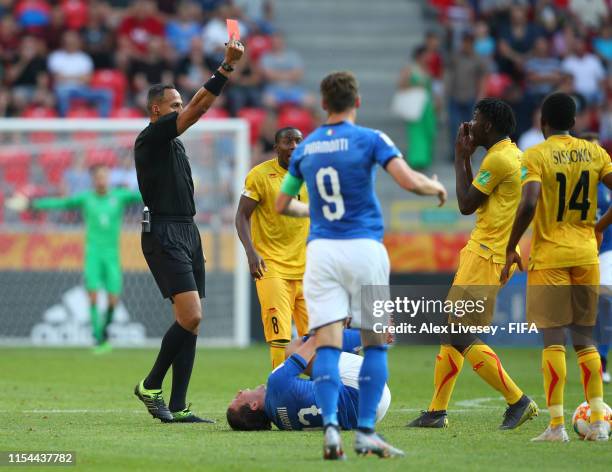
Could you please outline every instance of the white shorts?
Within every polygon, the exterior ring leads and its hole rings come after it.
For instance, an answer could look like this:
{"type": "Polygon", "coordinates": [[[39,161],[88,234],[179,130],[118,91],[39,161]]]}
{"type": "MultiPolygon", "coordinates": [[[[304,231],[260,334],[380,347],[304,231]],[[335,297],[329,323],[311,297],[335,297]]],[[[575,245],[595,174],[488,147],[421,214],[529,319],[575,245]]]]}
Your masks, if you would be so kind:
{"type": "Polygon", "coordinates": [[[612,251],[607,251],[599,255],[600,267],[600,284],[603,286],[612,287],[612,251]]]}
{"type": "Polygon", "coordinates": [[[308,243],[306,254],[306,266],[303,286],[309,317],[309,330],[351,317],[351,328],[373,329],[364,322],[362,326],[361,299],[361,286],[376,286],[388,289],[390,265],[386,249],[382,243],[369,239],[353,239],[343,240],[317,239],[308,243]]]}
{"type": "MultiPolygon", "coordinates": [[[[359,389],[359,374],[364,358],[358,355],[344,352],[342,351],[339,362],[339,369],[341,381],[345,386],[359,389]]],[[[385,384],[382,396],[377,408],[376,418],[376,422],[380,422],[386,414],[390,405],[391,399],[391,394],[387,385],[385,384]]]]}

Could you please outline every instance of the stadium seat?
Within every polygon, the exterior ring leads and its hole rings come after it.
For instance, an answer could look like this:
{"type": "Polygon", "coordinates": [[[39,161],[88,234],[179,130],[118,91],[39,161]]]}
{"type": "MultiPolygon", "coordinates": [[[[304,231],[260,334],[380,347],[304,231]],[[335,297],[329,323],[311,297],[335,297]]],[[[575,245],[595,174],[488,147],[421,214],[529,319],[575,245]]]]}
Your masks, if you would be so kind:
{"type": "Polygon", "coordinates": [[[100,116],[95,108],[76,106],[71,108],[66,115],[67,118],[99,118],[100,116]]]}
{"type": "Polygon", "coordinates": [[[63,0],[61,4],[60,8],[64,16],[64,23],[69,29],[78,30],[82,29],[87,24],[88,18],[88,8],[86,3],[81,0],[63,0]]]}
{"type": "Polygon", "coordinates": [[[86,151],[86,164],[88,168],[95,165],[105,165],[109,167],[115,167],[118,163],[118,157],[114,150],[106,148],[91,148],[86,151]]]}
{"type": "Polygon", "coordinates": [[[237,117],[244,119],[249,123],[250,129],[250,140],[251,146],[255,144],[259,138],[262,125],[266,118],[267,113],[264,109],[260,108],[243,108],[238,112],[237,117]]]}
{"type": "Polygon", "coordinates": [[[73,154],[70,150],[54,150],[42,153],[39,158],[39,165],[43,170],[48,182],[53,185],[60,185],[65,170],[72,164],[73,154]]]}
{"type": "Polygon", "coordinates": [[[485,85],[485,95],[489,97],[502,97],[507,87],[512,84],[512,80],[507,74],[501,74],[495,73],[489,75],[486,80],[485,85]]]}
{"type": "Polygon", "coordinates": [[[251,59],[253,64],[257,64],[259,60],[263,54],[271,49],[272,45],[272,40],[270,36],[262,35],[256,35],[250,36],[247,40],[247,47],[251,59]]]}
{"type": "Polygon", "coordinates": [[[214,107],[216,108],[210,108],[205,114],[201,116],[200,120],[213,119],[225,119],[230,117],[228,111],[224,109],[219,107],[214,107]]]}
{"type": "MultiPolygon", "coordinates": [[[[46,118],[57,118],[58,116],[57,112],[53,108],[34,106],[32,106],[25,109],[21,114],[21,118],[43,119],[46,118]]],[[[45,143],[54,141],[56,137],[55,133],[43,131],[37,131],[29,133],[30,140],[34,143],[45,143]]]]}
{"type": "Polygon", "coordinates": [[[0,167],[2,170],[3,184],[9,184],[15,187],[25,186],[29,180],[31,164],[31,156],[27,153],[23,151],[7,148],[0,151],[0,167]]]}
{"type": "Polygon", "coordinates": [[[95,71],[91,80],[91,88],[106,89],[113,91],[113,108],[121,108],[123,105],[127,88],[127,81],[123,73],[117,70],[107,69],[95,71]]]}
{"type": "Polygon", "coordinates": [[[140,109],[131,107],[120,107],[122,108],[117,108],[111,111],[110,118],[141,118],[145,117],[144,113],[140,109]]]}
{"type": "Polygon", "coordinates": [[[299,129],[305,137],[315,128],[315,121],[310,111],[303,108],[291,106],[281,108],[279,113],[278,124],[278,129],[291,126],[299,129]]]}

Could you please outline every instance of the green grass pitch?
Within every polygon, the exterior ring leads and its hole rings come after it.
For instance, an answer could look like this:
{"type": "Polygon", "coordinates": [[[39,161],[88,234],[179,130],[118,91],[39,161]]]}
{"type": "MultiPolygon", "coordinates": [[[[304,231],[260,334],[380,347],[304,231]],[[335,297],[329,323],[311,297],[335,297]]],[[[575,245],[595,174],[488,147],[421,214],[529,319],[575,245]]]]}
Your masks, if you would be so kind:
{"type": "MultiPolygon", "coordinates": [[[[216,425],[163,424],[151,418],[132,393],[133,385],[145,375],[156,354],[155,350],[116,350],[108,355],[96,356],[84,349],[0,349],[0,451],[19,450],[76,450],[77,464],[73,470],[93,471],[220,470],[292,470],[321,470],[321,432],[269,432],[241,433],[231,431],[225,421],[225,407],[239,388],[257,386],[265,381],[269,362],[266,346],[255,346],[248,349],[199,349],[188,397],[197,413],[218,420],[216,425]]],[[[585,443],[570,430],[571,443],[566,444],[531,444],[529,439],[544,430],[549,416],[545,410],[534,420],[513,431],[498,431],[505,405],[502,399],[475,375],[467,363],[458,381],[450,412],[450,428],[446,430],[409,430],[403,426],[428,404],[432,386],[432,370],[436,347],[396,347],[390,351],[390,385],[393,400],[389,412],[378,428],[392,443],[408,452],[405,458],[384,461],[374,457],[359,458],[350,450],[351,432],[343,433],[349,461],[324,465],[339,470],[483,470],[492,471],[543,470],[612,470],[612,443],[585,443]]],[[[544,408],[539,351],[534,349],[498,349],[508,371],[522,388],[544,408]]],[[[582,401],[582,391],[574,353],[568,351],[568,381],[566,387],[566,420],[568,424],[574,408],[582,401]]]]}

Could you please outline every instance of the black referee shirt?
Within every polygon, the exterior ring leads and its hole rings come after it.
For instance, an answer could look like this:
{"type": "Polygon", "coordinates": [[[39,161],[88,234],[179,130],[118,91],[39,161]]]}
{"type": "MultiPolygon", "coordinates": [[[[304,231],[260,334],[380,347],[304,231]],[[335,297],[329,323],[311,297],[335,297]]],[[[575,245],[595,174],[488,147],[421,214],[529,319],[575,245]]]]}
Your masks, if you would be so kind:
{"type": "Polygon", "coordinates": [[[134,148],[137,176],[139,187],[144,203],[149,209],[152,215],[179,216],[195,216],[194,188],[189,161],[183,144],[177,137],[177,121],[178,113],[174,112],[161,117],[154,123],[150,123],[137,137],[134,148]]]}

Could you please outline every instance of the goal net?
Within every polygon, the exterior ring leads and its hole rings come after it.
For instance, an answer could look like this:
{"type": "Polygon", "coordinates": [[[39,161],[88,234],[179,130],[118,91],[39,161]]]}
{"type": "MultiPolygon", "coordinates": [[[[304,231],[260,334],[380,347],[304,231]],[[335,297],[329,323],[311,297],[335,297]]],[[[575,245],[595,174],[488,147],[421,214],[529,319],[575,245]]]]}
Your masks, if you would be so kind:
{"type": "MultiPolygon", "coordinates": [[[[121,186],[137,190],[133,151],[134,138],[149,123],[145,120],[1,119],[0,124],[0,343],[45,346],[84,346],[92,344],[87,295],[82,278],[84,231],[83,220],[79,211],[39,211],[25,210],[14,204],[21,194],[31,199],[47,196],[63,196],[91,188],[90,166],[98,164],[109,165],[111,187],[121,186]]],[[[196,219],[202,238],[206,259],[206,298],[203,302],[204,323],[200,336],[200,346],[243,346],[249,343],[249,300],[248,269],[234,231],[234,213],[249,164],[248,126],[243,120],[223,120],[201,120],[181,136],[190,159],[195,189],[196,219]]],[[[140,246],[140,224],[142,203],[129,206],[125,212],[120,241],[123,287],[120,302],[109,330],[110,340],[116,346],[143,346],[157,343],[173,320],[170,302],[163,299],[145,262],[140,246]]],[[[98,299],[99,313],[105,314],[107,298],[103,292],[98,299]]]]}

